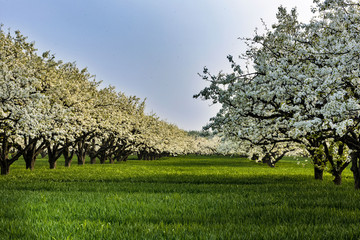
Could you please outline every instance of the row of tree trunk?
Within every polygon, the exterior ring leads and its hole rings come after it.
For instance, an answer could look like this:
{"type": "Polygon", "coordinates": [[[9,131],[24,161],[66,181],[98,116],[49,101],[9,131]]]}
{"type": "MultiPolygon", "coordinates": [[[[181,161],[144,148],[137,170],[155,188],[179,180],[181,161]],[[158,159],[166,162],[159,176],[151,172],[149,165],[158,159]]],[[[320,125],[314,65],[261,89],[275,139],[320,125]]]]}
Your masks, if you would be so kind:
{"type": "MultiPolygon", "coordinates": [[[[308,139],[307,146],[307,150],[313,162],[314,168],[314,178],[317,180],[323,180],[323,173],[327,163],[330,163],[331,169],[330,171],[334,178],[333,182],[337,185],[341,185],[342,181],[342,173],[345,169],[350,163],[350,161],[340,162],[334,160],[334,156],[330,152],[329,147],[327,142],[320,138],[316,139],[312,138],[313,139],[308,139]],[[323,147],[324,151],[319,151],[320,147],[323,147]]],[[[259,155],[254,154],[251,159],[253,160],[260,161],[265,164],[273,168],[280,159],[285,156],[288,150],[284,150],[281,154],[275,151],[267,151],[263,157],[259,160],[259,155]]],[[[357,150],[351,154],[352,169],[355,181],[355,188],[359,190],[360,178],[360,165],[359,160],[357,156],[357,150]]],[[[344,156],[344,143],[340,143],[337,154],[339,156],[344,156]]]]}
{"type": "MultiPolygon", "coordinates": [[[[88,135],[84,135],[74,143],[67,140],[64,144],[57,144],[51,143],[40,138],[29,138],[31,137],[24,138],[25,147],[11,144],[7,136],[1,136],[0,161],[1,175],[5,175],[9,174],[11,164],[23,156],[26,164],[26,169],[34,170],[36,158],[41,154],[44,156],[45,151],[48,159],[50,169],[56,168],[57,161],[63,154],[65,161],[65,166],[70,167],[72,162],[73,156],[76,155],[78,160],[78,165],[84,165],[86,156],[90,156],[90,164],[94,164],[97,158],[103,165],[108,159],[110,163],[126,161],[132,152],[130,149],[131,143],[125,142],[117,143],[116,145],[114,138],[110,137],[104,140],[99,147],[95,145],[95,140],[92,140],[92,144],[86,143],[91,139],[88,135]],[[11,155],[9,151],[15,151],[11,153],[11,155]]],[[[156,159],[160,157],[160,155],[154,155],[150,153],[142,152],[142,159],[150,160],[151,159],[156,159]]]]}

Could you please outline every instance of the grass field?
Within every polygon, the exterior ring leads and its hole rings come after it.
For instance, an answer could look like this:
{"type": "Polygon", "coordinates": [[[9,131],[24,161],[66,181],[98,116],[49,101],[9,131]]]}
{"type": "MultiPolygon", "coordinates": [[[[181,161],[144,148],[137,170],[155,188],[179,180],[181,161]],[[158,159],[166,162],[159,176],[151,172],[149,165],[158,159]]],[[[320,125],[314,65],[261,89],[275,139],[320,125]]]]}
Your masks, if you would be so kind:
{"type": "Polygon", "coordinates": [[[156,161],[139,161],[131,160],[124,163],[80,166],[74,165],[67,169],[63,166],[63,161],[59,160],[57,169],[49,171],[46,159],[38,159],[34,171],[26,171],[23,161],[19,161],[12,165],[8,176],[0,176],[0,239],[360,239],[360,192],[353,189],[352,173],[347,168],[343,176],[343,186],[334,186],[330,174],[326,174],[322,182],[313,180],[313,170],[311,164],[304,166],[291,159],[281,160],[275,169],[244,159],[225,157],[206,157],[186,156],[188,157],[167,158],[156,161]]]}

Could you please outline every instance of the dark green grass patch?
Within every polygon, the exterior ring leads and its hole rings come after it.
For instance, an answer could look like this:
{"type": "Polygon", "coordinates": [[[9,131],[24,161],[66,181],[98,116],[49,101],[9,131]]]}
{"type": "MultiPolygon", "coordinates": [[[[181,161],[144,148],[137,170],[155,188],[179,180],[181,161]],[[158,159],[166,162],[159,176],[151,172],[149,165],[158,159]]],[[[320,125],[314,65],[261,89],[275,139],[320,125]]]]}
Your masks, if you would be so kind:
{"type": "Polygon", "coordinates": [[[10,170],[10,175],[0,177],[0,239],[356,239],[360,238],[360,193],[354,190],[351,172],[347,168],[343,177],[343,186],[333,186],[331,174],[326,174],[323,182],[313,180],[313,170],[311,164],[302,164],[291,158],[283,159],[274,169],[245,159],[215,156],[211,157],[187,156],[188,157],[167,158],[156,161],[143,161],[131,160],[123,163],[64,167],[61,159],[56,170],[50,170],[45,158],[37,160],[35,171],[27,171],[22,161],[17,162],[10,170]]]}

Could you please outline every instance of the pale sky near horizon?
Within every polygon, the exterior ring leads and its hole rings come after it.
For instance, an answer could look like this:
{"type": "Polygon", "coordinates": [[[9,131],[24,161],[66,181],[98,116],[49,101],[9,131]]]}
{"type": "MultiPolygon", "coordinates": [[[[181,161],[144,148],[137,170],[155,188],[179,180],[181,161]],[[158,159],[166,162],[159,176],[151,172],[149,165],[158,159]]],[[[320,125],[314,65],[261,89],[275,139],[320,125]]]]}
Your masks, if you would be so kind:
{"type": "Polygon", "coordinates": [[[155,113],[161,118],[186,130],[200,130],[217,111],[218,107],[191,97],[207,85],[197,74],[202,72],[204,65],[213,73],[230,70],[226,57],[230,54],[236,57],[246,50],[245,44],[238,37],[251,37],[256,27],[262,29],[261,17],[269,27],[274,22],[278,6],[282,5],[288,8],[297,7],[300,20],[308,20],[311,15],[312,0],[31,0],[0,0],[0,21],[6,29],[19,30],[31,41],[35,41],[35,45],[41,52],[49,50],[56,55],[57,59],[69,62],[76,62],[80,68],[87,67],[90,73],[96,75],[96,79],[104,81],[102,86],[113,85],[119,91],[142,98],[146,98],[146,111],[155,113]]]}

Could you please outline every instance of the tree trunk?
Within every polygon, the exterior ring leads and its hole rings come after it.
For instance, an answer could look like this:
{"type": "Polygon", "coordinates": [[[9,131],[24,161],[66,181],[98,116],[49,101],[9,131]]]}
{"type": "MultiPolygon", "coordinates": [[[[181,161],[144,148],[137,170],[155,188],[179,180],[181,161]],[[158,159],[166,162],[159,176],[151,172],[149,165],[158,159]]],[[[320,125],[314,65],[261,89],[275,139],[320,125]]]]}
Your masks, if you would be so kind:
{"type": "Polygon", "coordinates": [[[61,151],[59,151],[59,145],[55,143],[51,149],[51,146],[49,142],[47,148],[48,156],[48,160],[50,167],[50,169],[55,169],[56,167],[56,162],[61,155],[61,151]]]}
{"type": "Polygon", "coordinates": [[[38,143],[40,139],[37,139],[25,138],[25,143],[27,146],[22,150],[23,152],[23,157],[26,163],[26,169],[28,169],[33,170],[34,168],[36,159],[39,154],[44,150],[45,146],[45,141],[42,141],[38,146],[37,142],[38,143]]]}
{"type": "Polygon", "coordinates": [[[68,158],[64,157],[65,159],[65,167],[70,167],[71,166],[72,158],[68,158]]]}
{"type": "Polygon", "coordinates": [[[29,145],[28,149],[24,151],[23,157],[26,164],[26,169],[28,169],[33,170],[35,165],[36,157],[35,153],[36,149],[36,145],[37,141],[36,141],[33,143],[29,144],[29,145]]]}
{"type": "Polygon", "coordinates": [[[68,146],[64,147],[63,151],[63,155],[65,160],[65,167],[70,167],[74,153],[74,151],[72,151],[70,152],[68,147],[66,147],[68,146]]]}
{"type": "Polygon", "coordinates": [[[105,154],[100,154],[99,159],[100,160],[100,164],[104,164],[106,160],[106,158],[105,154]]]}
{"type": "MultiPolygon", "coordinates": [[[[330,151],[329,146],[328,148],[328,143],[324,142],[323,144],[324,148],[324,152],[326,157],[332,168],[331,172],[334,177],[333,183],[334,181],[335,185],[341,185],[342,179],[341,175],[343,171],[349,164],[349,162],[346,162],[334,161],[334,156],[337,154],[339,156],[343,157],[344,151],[344,144],[342,143],[339,145],[338,152],[336,153],[330,151]]],[[[333,143],[331,144],[335,144],[337,143],[333,143]]]]}
{"type": "Polygon", "coordinates": [[[54,161],[50,161],[49,159],[50,169],[55,169],[56,167],[56,160],[54,161]]]}
{"type": "Polygon", "coordinates": [[[81,153],[80,154],[76,154],[78,159],[78,165],[84,165],[85,163],[85,154],[81,153]]]}
{"type": "Polygon", "coordinates": [[[23,156],[26,163],[26,169],[34,170],[34,169],[36,158],[29,156],[25,156],[25,155],[23,156]]]}
{"type": "Polygon", "coordinates": [[[96,148],[95,139],[93,139],[91,145],[90,150],[89,148],[88,154],[90,158],[90,164],[95,164],[96,162],[97,153],[96,148]]]}
{"type": "Polygon", "coordinates": [[[267,153],[262,159],[262,161],[261,159],[262,163],[266,163],[268,166],[273,168],[274,167],[276,166],[272,163],[270,155],[267,153]]]}
{"type": "Polygon", "coordinates": [[[7,161],[1,161],[1,175],[7,175],[9,174],[10,164],[9,165],[7,161]]]}
{"type": "Polygon", "coordinates": [[[90,156],[90,164],[95,164],[96,162],[96,157],[90,156]]]}
{"type": "Polygon", "coordinates": [[[334,175],[335,177],[336,178],[332,181],[336,184],[334,185],[341,185],[342,181],[342,178],[341,173],[339,174],[334,175]]]}
{"type": "Polygon", "coordinates": [[[0,135],[0,140],[2,140],[0,150],[0,161],[1,175],[5,175],[9,174],[10,165],[19,159],[24,153],[24,151],[30,146],[26,146],[25,149],[17,149],[19,150],[15,153],[11,154],[11,156],[9,159],[10,148],[11,150],[11,144],[9,144],[8,140],[8,136],[4,135],[0,135]]]}
{"type": "Polygon", "coordinates": [[[314,165],[314,176],[316,180],[323,180],[323,170],[318,167],[319,166],[314,165]]]}
{"type": "Polygon", "coordinates": [[[354,180],[354,186],[356,190],[359,190],[360,188],[360,167],[359,160],[360,160],[359,156],[359,152],[355,151],[351,153],[351,158],[352,164],[351,171],[353,172],[354,180]]]}
{"type": "Polygon", "coordinates": [[[78,160],[78,165],[84,165],[85,163],[86,149],[86,145],[84,140],[78,142],[77,147],[78,147],[76,153],[78,160]]]}
{"type": "Polygon", "coordinates": [[[71,165],[72,160],[74,152],[70,153],[69,152],[67,148],[66,150],[64,150],[63,154],[65,161],[65,167],[70,167],[71,165]]]}

